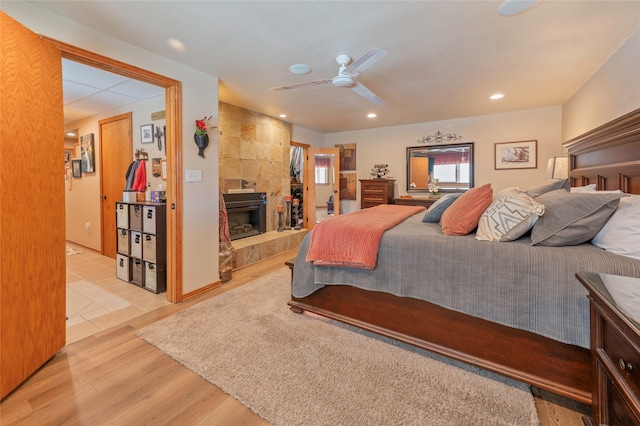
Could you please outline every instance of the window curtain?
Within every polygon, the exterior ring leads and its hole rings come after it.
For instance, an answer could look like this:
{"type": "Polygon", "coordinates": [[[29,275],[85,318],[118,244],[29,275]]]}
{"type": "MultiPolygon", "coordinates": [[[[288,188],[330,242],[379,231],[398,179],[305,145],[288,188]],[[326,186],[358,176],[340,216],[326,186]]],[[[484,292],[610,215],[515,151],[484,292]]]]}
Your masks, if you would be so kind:
{"type": "Polygon", "coordinates": [[[455,164],[468,163],[469,161],[468,155],[465,153],[444,153],[442,154],[434,155],[435,160],[435,164],[438,165],[455,164]]]}

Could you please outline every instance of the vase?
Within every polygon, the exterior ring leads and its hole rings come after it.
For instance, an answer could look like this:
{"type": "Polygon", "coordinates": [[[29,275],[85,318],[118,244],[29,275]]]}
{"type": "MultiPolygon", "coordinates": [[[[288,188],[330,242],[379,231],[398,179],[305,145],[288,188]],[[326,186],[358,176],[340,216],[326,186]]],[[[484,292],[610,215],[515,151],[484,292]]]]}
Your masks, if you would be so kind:
{"type": "Polygon", "coordinates": [[[198,155],[204,158],[204,151],[206,147],[207,147],[209,143],[209,139],[208,134],[201,135],[195,134],[194,133],[194,138],[195,142],[198,147],[199,150],[198,155]]]}

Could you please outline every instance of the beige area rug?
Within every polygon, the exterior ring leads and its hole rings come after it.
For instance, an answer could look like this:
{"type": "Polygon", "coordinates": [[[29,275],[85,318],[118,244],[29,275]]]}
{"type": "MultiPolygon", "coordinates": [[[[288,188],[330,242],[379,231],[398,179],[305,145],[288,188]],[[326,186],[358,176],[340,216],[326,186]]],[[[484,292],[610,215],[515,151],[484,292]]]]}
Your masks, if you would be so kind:
{"type": "Polygon", "coordinates": [[[246,285],[215,297],[140,330],[138,335],[241,402],[274,425],[539,425],[531,390],[525,384],[412,347],[331,321],[291,312],[286,304],[290,295],[290,272],[283,268],[246,285]]]}

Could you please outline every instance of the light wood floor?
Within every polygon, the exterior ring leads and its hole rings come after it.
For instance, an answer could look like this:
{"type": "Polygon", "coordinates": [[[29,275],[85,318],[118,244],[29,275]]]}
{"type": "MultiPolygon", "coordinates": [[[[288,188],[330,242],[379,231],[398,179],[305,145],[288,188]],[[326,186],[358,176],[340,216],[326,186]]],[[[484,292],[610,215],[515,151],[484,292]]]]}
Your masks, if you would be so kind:
{"type": "MultiPolygon", "coordinates": [[[[233,272],[233,278],[223,286],[178,305],[165,306],[70,344],[65,347],[0,404],[0,425],[147,425],[268,425],[268,423],[216,387],[135,336],[137,330],[149,324],[173,314],[201,301],[242,285],[283,266],[284,261],[294,257],[294,250],[233,272]]],[[[534,388],[536,404],[542,426],[553,425],[582,425],[581,416],[589,411],[587,407],[534,388]]]]}

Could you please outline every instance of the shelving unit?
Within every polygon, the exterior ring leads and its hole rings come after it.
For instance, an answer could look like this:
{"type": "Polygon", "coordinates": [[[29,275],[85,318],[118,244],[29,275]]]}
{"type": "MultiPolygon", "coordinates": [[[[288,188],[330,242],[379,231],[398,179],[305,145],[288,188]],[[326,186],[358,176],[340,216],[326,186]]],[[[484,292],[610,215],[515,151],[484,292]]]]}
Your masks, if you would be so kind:
{"type": "Polygon", "coordinates": [[[154,293],[160,293],[166,291],[166,204],[141,202],[132,203],[116,202],[117,278],[141,287],[154,293]]]}

